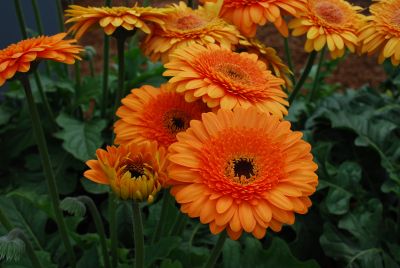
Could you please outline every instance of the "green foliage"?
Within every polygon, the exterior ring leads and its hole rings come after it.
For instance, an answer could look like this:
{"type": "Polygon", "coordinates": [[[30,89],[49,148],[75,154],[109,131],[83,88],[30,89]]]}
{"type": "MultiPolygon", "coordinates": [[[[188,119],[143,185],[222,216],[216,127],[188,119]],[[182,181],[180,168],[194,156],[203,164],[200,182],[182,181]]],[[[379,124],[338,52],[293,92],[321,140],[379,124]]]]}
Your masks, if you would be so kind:
{"type": "Polygon", "coordinates": [[[4,260],[7,262],[19,261],[22,255],[25,251],[25,244],[22,239],[19,238],[19,237],[12,234],[12,230],[9,234],[0,237],[0,261],[4,260]]]}

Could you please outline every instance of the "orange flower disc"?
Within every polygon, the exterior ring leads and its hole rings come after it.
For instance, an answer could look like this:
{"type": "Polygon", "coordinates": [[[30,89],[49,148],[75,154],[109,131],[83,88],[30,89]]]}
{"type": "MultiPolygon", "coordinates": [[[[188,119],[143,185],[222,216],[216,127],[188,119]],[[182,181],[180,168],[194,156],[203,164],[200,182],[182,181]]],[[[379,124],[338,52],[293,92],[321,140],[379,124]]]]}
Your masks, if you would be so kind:
{"type": "Polygon", "coordinates": [[[117,114],[120,118],[115,124],[114,130],[116,134],[115,144],[127,144],[133,142],[137,143],[144,141],[157,141],[159,145],[166,148],[171,144],[176,141],[176,134],[187,129],[191,119],[200,119],[202,113],[210,111],[206,105],[200,101],[192,103],[187,103],[182,95],[176,93],[170,85],[166,84],[159,88],[155,88],[151,86],[143,86],[138,89],[133,89],[129,95],[122,100],[123,105],[117,110],[117,114]]]}
{"type": "MultiPolygon", "coordinates": [[[[287,14],[296,17],[302,9],[303,11],[306,0],[261,0],[257,1],[253,0],[224,0],[220,14],[220,16],[224,18],[238,27],[243,35],[247,37],[254,37],[257,29],[257,25],[265,25],[268,21],[274,24],[274,25],[283,36],[288,36],[288,29],[286,23],[283,18],[283,15],[287,14]]],[[[216,0],[204,0],[201,2],[216,2],[216,0]]]]}
{"type": "Polygon", "coordinates": [[[2,50],[0,50],[0,86],[4,84],[6,80],[11,79],[18,72],[25,73],[29,71],[31,67],[31,63],[42,59],[51,60],[68,64],[73,64],[76,58],[80,60],[79,52],[83,50],[80,46],[75,44],[76,40],[72,39],[68,40],[63,40],[67,33],[60,33],[53,36],[41,36],[20,41],[19,43],[13,44],[2,50]]]}
{"type": "Polygon", "coordinates": [[[236,106],[247,107],[254,105],[262,111],[274,114],[282,118],[287,112],[286,106],[289,104],[285,99],[287,96],[280,87],[285,83],[282,79],[275,77],[267,68],[264,62],[258,60],[257,55],[244,52],[242,53],[236,53],[213,44],[206,47],[199,45],[192,45],[191,47],[179,49],[170,55],[170,62],[164,65],[168,70],[163,74],[167,76],[173,76],[170,80],[176,87],[176,92],[185,94],[185,99],[190,102],[201,98],[211,108],[234,109],[236,106]]]}
{"type": "Polygon", "coordinates": [[[301,139],[302,133],[290,131],[290,123],[286,121],[280,121],[278,117],[262,113],[253,107],[248,109],[238,108],[233,111],[220,109],[217,114],[211,113],[203,114],[202,121],[193,120],[190,127],[187,131],[177,135],[178,142],[171,145],[169,149],[169,160],[168,175],[170,179],[168,183],[172,185],[171,192],[181,207],[181,211],[194,218],[199,216],[202,223],[208,224],[212,233],[216,234],[226,229],[231,239],[238,239],[243,231],[251,233],[257,238],[263,238],[268,227],[275,231],[279,231],[283,224],[294,224],[294,213],[305,214],[312,203],[308,196],[315,192],[318,181],[316,173],[317,165],[313,162],[309,144],[301,139]]]}
{"type": "Polygon", "coordinates": [[[74,24],[69,28],[68,32],[72,32],[78,40],[90,27],[96,24],[103,28],[104,32],[108,35],[112,35],[119,26],[126,31],[131,31],[137,28],[148,34],[152,31],[148,24],[151,22],[158,24],[164,23],[161,19],[169,9],[162,8],[142,7],[136,6],[128,8],[129,7],[84,7],[76,5],[70,5],[69,8],[65,12],[65,16],[70,18],[65,22],[74,24]]]}
{"type": "Polygon", "coordinates": [[[371,16],[366,17],[368,22],[359,30],[359,39],[361,43],[361,52],[370,55],[377,53],[379,53],[379,63],[383,63],[386,58],[390,58],[393,65],[399,65],[400,61],[400,0],[388,0],[386,1],[378,1],[370,6],[370,10],[371,16]]]}
{"type": "Polygon", "coordinates": [[[289,28],[293,29],[292,34],[294,36],[307,35],[307,40],[305,44],[305,52],[320,51],[326,44],[330,52],[332,58],[342,57],[347,47],[353,54],[358,44],[357,31],[364,21],[363,15],[359,14],[361,7],[353,6],[349,3],[343,0],[308,0],[305,11],[301,13],[299,17],[292,20],[289,24],[289,28]]]}
{"type": "Polygon", "coordinates": [[[109,185],[119,198],[124,199],[132,199],[138,201],[146,200],[150,203],[153,201],[155,196],[159,191],[166,180],[166,152],[164,148],[158,148],[156,142],[145,142],[140,144],[120,145],[119,147],[111,146],[107,146],[107,150],[100,149],[96,150],[97,160],[90,160],[85,163],[91,168],[85,172],[84,176],[88,179],[96,183],[109,185]]]}
{"type": "Polygon", "coordinates": [[[215,43],[227,48],[231,49],[232,44],[237,44],[239,33],[235,26],[229,24],[217,16],[219,11],[215,4],[210,3],[196,10],[187,7],[184,2],[180,2],[179,5],[173,5],[173,12],[169,12],[163,19],[164,24],[159,26],[155,25],[154,30],[151,35],[148,35],[142,46],[145,55],[149,55],[153,62],[161,58],[164,63],[168,61],[168,55],[177,48],[190,46],[193,43],[204,44],[215,43]]]}

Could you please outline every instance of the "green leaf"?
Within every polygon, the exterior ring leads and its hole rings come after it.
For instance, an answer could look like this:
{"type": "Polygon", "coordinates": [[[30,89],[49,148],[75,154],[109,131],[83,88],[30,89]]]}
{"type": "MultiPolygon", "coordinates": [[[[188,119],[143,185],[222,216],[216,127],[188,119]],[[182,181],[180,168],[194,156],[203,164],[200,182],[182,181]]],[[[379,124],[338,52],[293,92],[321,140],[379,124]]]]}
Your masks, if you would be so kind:
{"type": "Polygon", "coordinates": [[[83,255],[79,260],[77,263],[77,268],[82,268],[97,267],[101,267],[100,262],[100,258],[98,253],[97,248],[95,244],[93,244],[90,248],[86,248],[84,251],[83,255]]]}
{"type": "Polygon", "coordinates": [[[96,183],[88,179],[84,178],[83,178],[80,180],[82,185],[85,190],[86,191],[93,194],[103,194],[108,192],[110,188],[108,185],[107,185],[96,183]]]}
{"type": "Polygon", "coordinates": [[[60,126],[64,129],[56,134],[56,138],[57,137],[63,140],[63,148],[70,153],[79,160],[83,161],[87,161],[95,156],[96,149],[102,146],[103,142],[101,134],[102,130],[106,127],[106,120],[93,120],[89,122],[83,122],[71,117],[64,113],[63,113],[58,116],[56,120],[59,126],[60,126]]]}
{"type": "Polygon", "coordinates": [[[145,258],[145,265],[146,267],[151,265],[154,261],[161,259],[167,258],[169,256],[170,252],[176,248],[178,248],[182,241],[182,238],[177,236],[171,236],[167,237],[163,237],[156,243],[152,245],[145,246],[146,255],[145,258]]]}
{"type": "Polygon", "coordinates": [[[12,110],[4,106],[0,106],[0,125],[4,125],[4,124],[8,123],[8,122],[13,114],[12,110]]]}
{"type": "Polygon", "coordinates": [[[228,268],[234,267],[238,265],[240,262],[240,255],[241,247],[240,242],[228,239],[225,242],[222,253],[223,259],[223,267],[228,268]]]}
{"type": "Polygon", "coordinates": [[[165,260],[163,260],[161,264],[160,268],[183,268],[183,267],[182,263],[177,260],[171,261],[173,260],[167,259],[165,260]]]}

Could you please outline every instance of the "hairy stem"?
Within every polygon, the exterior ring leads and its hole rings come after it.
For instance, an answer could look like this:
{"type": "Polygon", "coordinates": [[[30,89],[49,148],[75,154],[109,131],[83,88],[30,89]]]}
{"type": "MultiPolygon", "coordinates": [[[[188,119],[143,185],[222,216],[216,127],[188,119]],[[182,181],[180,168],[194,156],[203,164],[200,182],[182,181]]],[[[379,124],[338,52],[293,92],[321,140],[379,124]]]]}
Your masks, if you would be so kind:
{"type": "Polygon", "coordinates": [[[144,259],[145,255],[144,246],[144,241],[143,228],[141,212],[140,210],[139,203],[135,201],[133,201],[133,217],[134,231],[135,253],[135,268],[143,268],[144,266],[144,259]]]}

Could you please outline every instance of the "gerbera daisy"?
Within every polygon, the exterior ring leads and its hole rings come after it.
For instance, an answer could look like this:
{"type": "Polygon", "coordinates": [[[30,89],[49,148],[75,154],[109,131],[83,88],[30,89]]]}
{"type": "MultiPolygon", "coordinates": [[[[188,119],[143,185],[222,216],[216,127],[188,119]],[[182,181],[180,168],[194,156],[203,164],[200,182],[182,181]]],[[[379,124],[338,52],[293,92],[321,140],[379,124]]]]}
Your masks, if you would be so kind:
{"type": "MultiPolygon", "coordinates": [[[[288,14],[293,16],[297,16],[299,12],[304,9],[305,0],[261,0],[257,1],[251,0],[224,0],[220,14],[220,16],[237,26],[242,33],[243,34],[248,37],[253,37],[256,33],[257,25],[265,25],[268,21],[274,24],[280,33],[284,36],[288,36],[288,29],[286,23],[283,18],[283,15],[288,14]]],[[[204,0],[201,2],[216,2],[216,0],[204,0]]]]}
{"type": "Polygon", "coordinates": [[[144,142],[139,144],[121,145],[117,147],[113,146],[107,146],[107,150],[100,149],[96,150],[97,160],[90,160],[85,163],[91,168],[85,172],[84,176],[88,179],[96,183],[109,185],[116,194],[122,199],[133,199],[137,201],[147,200],[150,204],[154,199],[155,195],[158,193],[166,179],[165,169],[166,165],[166,152],[164,148],[159,149],[156,142],[144,142]]]}
{"type": "Polygon", "coordinates": [[[138,28],[147,34],[151,33],[151,29],[147,23],[152,22],[159,24],[164,23],[160,18],[165,15],[166,9],[161,8],[143,7],[135,6],[130,8],[126,7],[84,7],[76,5],[70,5],[69,8],[65,12],[65,17],[70,17],[65,23],[75,23],[69,28],[69,32],[74,33],[76,38],[78,39],[92,26],[97,23],[101,27],[107,35],[111,35],[120,27],[128,32],[138,28]]]}
{"type": "Polygon", "coordinates": [[[317,165],[313,162],[309,144],[301,139],[303,133],[291,131],[289,121],[281,121],[278,117],[260,112],[252,106],[248,109],[238,108],[233,111],[220,109],[217,114],[211,113],[203,114],[202,121],[193,120],[188,130],[177,135],[178,142],[171,145],[169,149],[169,156],[170,164],[168,168],[169,184],[172,185],[171,192],[181,207],[181,211],[192,217],[200,217],[201,223],[208,224],[212,233],[216,234],[226,229],[231,239],[238,239],[243,231],[251,233],[257,238],[262,238],[266,233],[268,226],[278,232],[283,224],[294,224],[294,213],[306,214],[311,203],[309,196],[315,191],[318,181],[316,173],[317,165]]]}
{"type": "Polygon", "coordinates": [[[299,17],[292,20],[289,24],[289,28],[293,29],[292,36],[298,36],[307,34],[307,40],[305,44],[305,48],[306,52],[319,51],[327,44],[332,58],[342,57],[347,47],[352,52],[354,52],[358,43],[357,31],[363,22],[363,15],[359,14],[361,7],[352,5],[344,0],[307,0],[307,8],[299,17]]]}
{"type": "Polygon", "coordinates": [[[379,51],[379,63],[382,63],[386,58],[390,58],[393,65],[398,65],[400,61],[400,0],[387,0],[385,1],[380,1],[371,5],[369,9],[371,14],[372,15],[367,17],[368,22],[361,29],[359,33],[359,37],[361,48],[361,52],[371,55],[379,51]]]}
{"type": "Polygon", "coordinates": [[[282,79],[276,77],[267,69],[266,64],[258,59],[257,55],[244,52],[240,53],[236,53],[213,44],[211,44],[206,47],[195,44],[190,47],[178,49],[170,55],[170,62],[164,65],[168,69],[163,74],[167,76],[173,76],[170,80],[176,87],[177,93],[184,93],[187,101],[194,101],[200,98],[211,108],[233,109],[237,106],[248,107],[254,105],[262,111],[271,113],[281,117],[287,114],[287,110],[284,106],[289,104],[285,99],[287,96],[280,87],[285,83],[282,79]]]}
{"type": "Polygon", "coordinates": [[[258,54],[259,60],[263,61],[273,72],[277,77],[284,79],[287,88],[292,88],[293,84],[289,76],[290,76],[291,72],[289,68],[282,60],[277,54],[276,50],[271,47],[267,47],[261,42],[257,39],[253,38],[249,39],[249,38],[242,37],[239,41],[239,45],[236,49],[240,51],[244,50],[250,53],[258,54]]]}
{"type": "Polygon", "coordinates": [[[145,85],[138,89],[133,89],[129,95],[122,100],[122,106],[118,109],[116,114],[121,118],[115,124],[114,132],[116,133],[115,144],[127,144],[132,142],[155,141],[166,148],[171,144],[176,141],[176,134],[187,129],[191,119],[200,119],[203,112],[209,112],[208,107],[200,101],[192,103],[187,103],[182,95],[175,92],[169,83],[157,88],[145,85]]]}
{"type": "Polygon", "coordinates": [[[202,44],[215,43],[230,49],[232,44],[237,44],[239,33],[235,26],[228,24],[218,16],[218,10],[217,5],[210,3],[196,10],[189,8],[184,2],[180,2],[179,5],[173,5],[173,11],[163,18],[164,24],[160,26],[156,26],[152,34],[148,36],[142,44],[142,48],[145,54],[155,61],[161,58],[163,62],[167,62],[170,53],[177,48],[189,46],[194,43],[202,44]]]}
{"type": "Polygon", "coordinates": [[[4,84],[6,80],[11,79],[17,72],[26,73],[31,69],[31,64],[37,63],[40,59],[46,59],[73,65],[76,59],[80,59],[79,52],[83,50],[80,46],[75,44],[77,40],[71,39],[67,40],[63,40],[67,33],[60,33],[53,36],[41,36],[29,39],[23,40],[15,44],[13,44],[2,50],[0,50],[0,86],[4,84]]]}

